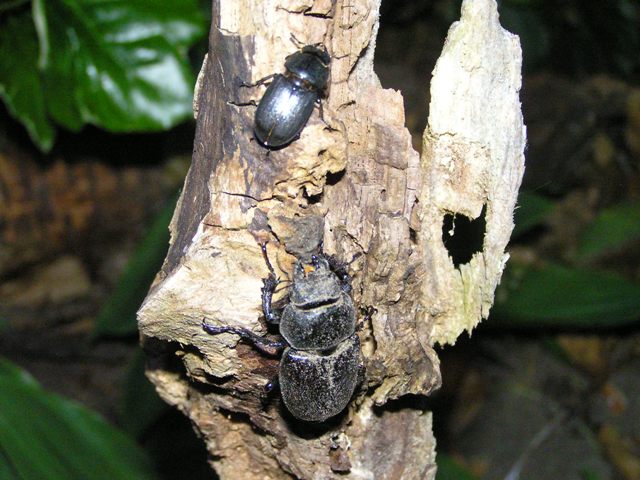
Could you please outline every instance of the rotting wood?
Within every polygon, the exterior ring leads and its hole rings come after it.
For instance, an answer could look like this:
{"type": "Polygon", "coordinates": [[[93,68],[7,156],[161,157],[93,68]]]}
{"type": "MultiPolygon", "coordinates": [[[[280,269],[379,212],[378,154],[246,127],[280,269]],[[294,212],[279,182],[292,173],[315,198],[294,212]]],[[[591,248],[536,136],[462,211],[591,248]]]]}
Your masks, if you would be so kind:
{"type": "MultiPolygon", "coordinates": [[[[432,115],[451,115],[434,100],[422,166],[404,124],[403,104],[399,92],[382,89],[372,68],[380,1],[245,1],[214,1],[209,54],[197,85],[197,128],[192,165],[171,226],[172,240],[167,260],[139,313],[140,331],[149,358],[148,373],[162,397],[188,415],[207,443],[213,466],[222,478],[343,478],[432,479],[435,475],[435,443],[431,430],[431,415],[419,400],[440,385],[439,362],[431,345],[445,338],[442,320],[458,305],[460,292],[442,290],[436,247],[442,247],[442,212],[478,215],[477,205],[489,205],[488,220],[497,211],[512,213],[515,191],[500,193],[502,171],[491,170],[509,161],[473,135],[468,144],[490,161],[486,168],[463,168],[470,156],[450,156],[450,168],[468,172],[461,189],[479,182],[491,198],[458,196],[459,204],[429,206],[436,196],[438,143],[448,133],[433,126],[450,124],[432,115]],[[345,414],[324,425],[301,424],[284,411],[278,398],[263,403],[263,386],[277,371],[277,360],[263,357],[231,335],[211,336],[202,331],[201,321],[245,327],[264,334],[266,330],[260,311],[260,280],[268,274],[257,242],[269,240],[269,253],[281,277],[286,278],[294,260],[293,252],[308,251],[322,239],[325,251],[347,261],[362,253],[351,265],[356,305],[376,307],[376,312],[360,333],[367,370],[366,385],[345,414]],[[253,108],[235,106],[259,95],[265,90],[238,87],[283,69],[284,58],[296,49],[289,35],[307,44],[323,42],[332,56],[330,94],[324,105],[325,125],[315,112],[298,141],[269,154],[251,138],[253,108]],[[485,182],[485,174],[496,178],[485,182]]],[[[461,44],[478,44],[500,33],[494,0],[464,2],[465,17],[449,35],[467,33],[461,44]],[[465,28],[476,16],[482,27],[465,28]]],[[[493,69],[486,70],[496,82],[503,78],[518,98],[520,54],[512,40],[498,56],[512,63],[513,75],[493,69]]],[[[472,89],[491,85],[477,80],[474,70],[458,69],[456,80],[472,89]]],[[[464,126],[485,133],[498,125],[493,118],[476,115],[464,126]]],[[[494,270],[503,268],[503,250],[484,240],[491,248],[483,258],[494,270]]],[[[485,295],[492,295],[496,279],[473,277],[485,295]]],[[[478,107],[458,97],[455,115],[478,107]]],[[[514,177],[522,173],[520,150],[508,172],[514,177]]],[[[485,308],[470,321],[457,323],[458,333],[487,313],[485,308]]],[[[447,183],[450,201],[455,201],[456,182],[447,183]]],[[[487,235],[498,235],[488,221],[487,235]]],[[[518,103],[510,114],[521,118],[518,103]]],[[[510,236],[510,222],[500,234],[510,236]]],[[[479,47],[478,54],[497,56],[479,47]]],[[[493,92],[490,98],[500,100],[500,92],[493,92]]],[[[455,46],[449,39],[445,53],[455,46]]]]}
{"type": "Polygon", "coordinates": [[[513,228],[513,215],[524,170],[524,151],[526,136],[519,97],[521,82],[521,50],[518,37],[502,29],[499,23],[495,1],[463,1],[461,21],[453,25],[433,73],[429,121],[423,137],[422,172],[424,176],[420,199],[422,206],[420,213],[421,238],[429,277],[423,284],[422,300],[427,318],[423,323],[434,327],[428,334],[432,343],[453,343],[464,330],[470,332],[482,318],[487,318],[495,291],[508,257],[505,250],[513,228]],[[461,214],[474,220],[483,214],[486,225],[482,249],[466,263],[455,268],[442,242],[443,220],[446,214],[461,214]]]}

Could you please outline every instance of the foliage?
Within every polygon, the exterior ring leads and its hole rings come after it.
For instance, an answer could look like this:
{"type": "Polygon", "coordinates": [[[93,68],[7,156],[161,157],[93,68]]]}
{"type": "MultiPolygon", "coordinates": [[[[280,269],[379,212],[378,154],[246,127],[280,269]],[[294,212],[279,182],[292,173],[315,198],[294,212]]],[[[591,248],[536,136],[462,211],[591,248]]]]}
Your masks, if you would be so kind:
{"type": "Polygon", "coordinates": [[[640,308],[640,285],[630,282],[618,275],[589,269],[571,268],[553,264],[547,264],[540,267],[517,265],[510,266],[502,280],[502,285],[496,296],[496,303],[492,314],[499,322],[518,327],[597,328],[622,326],[637,321],[640,308]]]}
{"type": "MultiPolygon", "coordinates": [[[[492,322],[510,326],[534,328],[554,327],[559,328],[588,328],[617,327],[635,323],[639,319],[640,303],[640,285],[614,273],[601,271],[587,266],[568,266],[550,262],[532,265],[510,261],[496,295],[496,300],[492,313],[492,322]]],[[[640,217],[640,203],[620,205],[601,211],[581,237],[578,249],[580,259],[596,258],[620,247],[639,236],[638,221],[640,217]]],[[[523,192],[520,196],[519,207],[516,211],[516,228],[514,232],[514,239],[544,222],[553,209],[553,202],[535,194],[523,192]]]]}
{"type": "Polygon", "coordinates": [[[579,259],[586,260],[610,253],[620,249],[630,243],[640,239],[640,202],[620,204],[602,211],[591,225],[583,232],[578,253],[579,259]]]}
{"type": "MultiPolygon", "coordinates": [[[[102,307],[98,315],[93,337],[135,335],[137,331],[136,313],[147,293],[152,281],[159,270],[165,257],[169,240],[169,226],[176,203],[175,196],[157,216],[143,239],[132,255],[113,292],[102,307]]],[[[119,412],[119,422],[129,434],[138,437],[167,411],[168,407],[158,396],[155,390],[144,374],[144,356],[140,348],[128,368],[123,384],[123,394],[119,412]]]]}
{"type": "Polygon", "coordinates": [[[129,367],[123,385],[123,396],[119,411],[119,423],[128,434],[138,438],[170,408],[168,404],[162,401],[145,375],[145,359],[143,351],[139,347],[129,367]]]}
{"type": "Polygon", "coordinates": [[[54,141],[57,126],[78,132],[85,124],[92,124],[114,132],[151,131],[166,129],[188,118],[191,114],[191,104],[194,76],[188,62],[187,51],[205,32],[204,18],[195,0],[108,0],[33,0],[31,12],[19,5],[0,16],[0,95],[12,115],[23,123],[35,143],[44,151],[50,150],[54,141]]]}
{"type": "Polygon", "coordinates": [[[436,480],[474,480],[477,478],[455,461],[451,456],[441,453],[437,453],[437,467],[436,480]]]}
{"type": "Polygon", "coordinates": [[[554,209],[554,202],[544,197],[530,192],[524,191],[519,193],[519,201],[514,216],[515,226],[512,235],[514,239],[533,228],[543,223],[546,218],[554,209]]]}
{"type": "Polygon", "coordinates": [[[5,359],[0,358],[0,479],[140,479],[155,478],[147,458],[131,439],[123,433],[109,425],[95,413],[59,396],[43,390],[32,377],[5,359]]]}
{"type": "Polygon", "coordinates": [[[163,209],[158,215],[144,238],[133,254],[116,286],[114,291],[104,304],[98,316],[93,336],[118,336],[135,334],[137,330],[136,313],[147,293],[152,281],[159,270],[165,257],[169,240],[169,232],[168,227],[174,211],[176,202],[174,197],[163,209]]]}

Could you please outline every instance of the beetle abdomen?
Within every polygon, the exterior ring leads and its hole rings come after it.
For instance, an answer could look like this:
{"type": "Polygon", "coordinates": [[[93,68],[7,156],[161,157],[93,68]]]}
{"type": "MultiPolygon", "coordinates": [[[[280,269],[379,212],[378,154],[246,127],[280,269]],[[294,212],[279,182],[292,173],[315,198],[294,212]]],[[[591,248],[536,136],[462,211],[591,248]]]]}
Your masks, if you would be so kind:
{"type": "Polygon", "coordinates": [[[358,376],[361,363],[360,343],[357,335],[353,335],[338,345],[335,350],[328,354],[323,355],[309,351],[302,351],[291,348],[285,350],[280,366],[280,386],[283,400],[288,410],[297,418],[308,421],[321,422],[338,414],[348,405],[358,383],[358,376]]]}
{"type": "Polygon", "coordinates": [[[287,305],[284,310],[280,322],[280,333],[293,348],[307,350],[326,350],[331,349],[355,333],[356,317],[352,299],[349,295],[343,293],[337,302],[311,309],[302,309],[292,304],[287,305]]]}
{"type": "Polygon", "coordinates": [[[304,88],[282,75],[277,75],[267,89],[258,106],[255,114],[254,131],[257,139],[264,145],[268,147],[276,147],[284,145],[294,140],[305,126],[314,108],[318,96],[317,92],[304,88]]]}

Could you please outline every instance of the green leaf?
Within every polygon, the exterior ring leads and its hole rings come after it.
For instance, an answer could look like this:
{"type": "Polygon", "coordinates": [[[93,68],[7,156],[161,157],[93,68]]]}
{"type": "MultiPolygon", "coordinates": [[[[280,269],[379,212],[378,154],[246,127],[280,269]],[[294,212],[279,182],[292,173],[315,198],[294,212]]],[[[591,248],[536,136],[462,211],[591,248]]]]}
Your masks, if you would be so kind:
{"type": "Polygon", "coordinates": [[[555,206],[554,202],[542,196],[529,192],[523,191],[519,193],[518,201],[518,205],[515,211],[514,220],[515,225],[512,236],[514,238],[528,231],[532,228],[542,223],[553,210],[555,206]]]}
{"type": "Polygon", "coordinates": [[[552,264],[538,268],[510,263],[496,293],[496,301],[491,314],[491,321],[510,326],[521,327],[594,328],[624,326],[637,321],[640,316],[640,285],[631,282],[617,275],[586,269],[574,269],[552,264]]]}
{"type": "Polygon", "coordinates": [[[640,239],[640,201],[635,203],[619,205],[602,211],[588,228],[581,234],[577,255],[582,260],[613,252],[623,247],[630,242],[640,239]]]}
{"type": "Polygon", "coordinates": [[[49,151],[52,147],[55,135],[55,130],[47,115],[41,79],[37,68],[38,48],[37,37],[31,16],[27,10],[19,13],[8,15],[6,19],[0,26],[0,96],[6,105],[10,114],[24,124],[32,140],[44,151],[49,151]]]}
{"type": "Polygon", "coordinates": [[[160,399],[153,386],[145,375],[145,355],[139,348],[129,367],[124,381],[122,402],[120,408],[119,423],[127,433],[135,437],[140,436],[145,430],[156,422],[171,407],[160,399]]]}
{"type": "Polygon", "coordinates": [[[0,356],[0,463],[0,474],[11,472],[7,478],[34,479],[139,479],[154,478],[148,459],[130,438],[108,424],[95,413],[59,396],[46,392],[27,374],[0,356]]]}
{"type": "Polygon", "coordinates": [[[600,480],[601,477],[596,473],[588,469],[586,469],[582,472],[582,476],[583,480],[600,480]]]}
{"type": "Polygon", "coordinates": [[[72,130],[79,130],[84,123],[91,123],[112,131],[149,131],[169,128],[191,116],[191,103],[194,78],[187,61],[186,48],[204,33],[203,19],[195,0],[33,0],[33,15],[40,42],[40,66],[43,71],[47,110],[57,122],[72,130]]]}
{"type": "Polygon", "coordinates": [[[145,297],[152,282],[160,268],[167,252],[169,240],[169,232],[168,227],[175,208],[176,200],[172,199],[156,218],[147,234],[133,254],[116,286],[115,290],[103,306],[98,316],[93,336],[110,335],[117,336],[137,333],[136,313],[145,297]]]}
{"type": "Polygon", "coordinates": [[[13,468],[8,457],[4,453],[0,447],[0,478],[7,480],[20,480],[17,473],[13,468]]]}
{"type": "Polygon", "coordinates": [[[436,461],[437,467],[436,480],[476,480],[477,478],[456,462],[453,458],[446,454],[438,453],[436,461]]]}

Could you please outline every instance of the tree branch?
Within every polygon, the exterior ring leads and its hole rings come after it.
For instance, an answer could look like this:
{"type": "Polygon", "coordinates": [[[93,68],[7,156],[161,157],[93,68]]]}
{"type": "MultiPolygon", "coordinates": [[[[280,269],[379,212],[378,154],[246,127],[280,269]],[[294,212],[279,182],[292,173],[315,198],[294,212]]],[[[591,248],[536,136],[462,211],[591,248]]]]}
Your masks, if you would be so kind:
{"type": "Polygon", "coordinates": [[[285,473],[298,478],[434,478],[435,443],[431,430],[431,416],[417,396],[425,396],[440,385],[439,363],[432,344],[451,341],[486,315],[504,262],[516,194],[522,172],[523,129],[518,100],[520,56],[517,40],[498,27],[495,0],[465,1],[463,21],[453,27],[433,79],[431,112],[422,161],[412,148],[399,92],[382,89],[372,67],[380,1],[372,0],[265,1],[246,0],[234,2],[214,1],[209,54],[198,81],[196,109],[198,123],[192,164],[172,225],[172,244],[164,266],[139,313],[140,331],[149,359],[148,374],[163,398],[187,414],[206,440],[214,466],[222,478],[282,478],[285,473]],[[359,332],[367,373],[363,387],[346,412],[321,426],[292,419],[278,397],[265,404],[262,387],[278,372],[278,361],[261,355],[231,335],[210,336],[202,330],[202,321],[266,333],[260,302],[261,279],[269,273],[258,244],[265,241],[278,276],[288,279],[295,259],[323,242],[324,250],[345,262],[361,254],[350,266],[355,304],[376,311],[359,332]],[[285,57],[296,50],[289,34],[307,44],[324,43],[332,58],[329,97],[324,103],[325,125],[315,112],[298,141],[270,154],[252,138],[253,107],[235,106],[260,97],[264,90],[238,87],[283,70],[285,57]],[[447,212],[477,217],[487,206],[484,250],[455,269],[442,242],[443,218],[447,212]],[[466,59],[475,45],[473,61],[466,59]]]}

